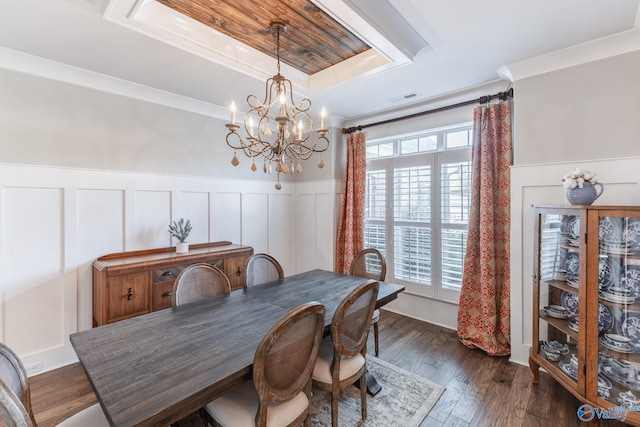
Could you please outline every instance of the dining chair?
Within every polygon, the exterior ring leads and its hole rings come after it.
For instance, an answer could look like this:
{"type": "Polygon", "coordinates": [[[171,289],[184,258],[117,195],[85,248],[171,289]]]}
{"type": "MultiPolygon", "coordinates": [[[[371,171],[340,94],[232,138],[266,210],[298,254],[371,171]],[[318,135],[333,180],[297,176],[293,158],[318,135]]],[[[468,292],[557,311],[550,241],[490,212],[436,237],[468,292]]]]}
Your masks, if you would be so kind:
{"type": "Polygon", "coordinates": [[[311,378],[323,333],[325,308],[317,302],[311,302],[298,307],[279,320],[267,333],[260,343],[254,356],[253,371],[253,379],[234,388],[208,404],[205,408],[205,414],[213,425],[232,426],[242,427],[247,426],[297,426],[304,422],[305,426],[310,427],[311,378]]]}
{"type": "MultiPolygon", "coordinates": [[[[368,248],[357,253],[350,266],[350,275],[382,281],[384,281],[386,276],[386,260],[379,250],[372,248],[368,248]]],[[[380,314],[379,309],[375,309],[372,318],[371,323],[374,329],[374,334],[375,356],[379,356],[379,334],[378,325],[380,314]]]]}
{"type": "Polygon", "coordinates": [[[204,263],[197,263],[189,266],[182,270],[178,275],[174,283],[172,291],[172,305],[177,306],[222,294],[231,292],[230,281],[223,271],[214,266],[204,263]]]}
{"type": "MultiPolygon", "coordinates": [[[[4,344],[0,342],[0,415],[7,426],[12,427],[37,427],[31,404],[30,391],[26,371],[21,361],[11,349],[4,344]]],[[[108,427],[109,423],[99,404],[95,404],[62,421],[58,426],[65,427],[84,427],[88,426],[97,427],[108,427]]]]}
{"type": "Polygon", "coordinates": [[[367,416],[366,357],[366,346],[370,322],[375,306],[380,283],[373,281],[369,281],[362,284],[352,291],[340,302],[333,316],[330,335],[322,341],[313,372],[312,379],[313,387],[331,392],[331,414],[333,427],[338,427],[338,398],[341,390],[359,381],[361,393],[361,410],[362,420],[366,420],[367,416]]]}
{"type": "Polygon", "coordinates": [[[279,262],[273,257],[267,254],[259,253],[251,256],[248,260],[246,270],[246,275],[247,287],[249,287],[276,280],[284,278],[283,270],[279,262]]]}

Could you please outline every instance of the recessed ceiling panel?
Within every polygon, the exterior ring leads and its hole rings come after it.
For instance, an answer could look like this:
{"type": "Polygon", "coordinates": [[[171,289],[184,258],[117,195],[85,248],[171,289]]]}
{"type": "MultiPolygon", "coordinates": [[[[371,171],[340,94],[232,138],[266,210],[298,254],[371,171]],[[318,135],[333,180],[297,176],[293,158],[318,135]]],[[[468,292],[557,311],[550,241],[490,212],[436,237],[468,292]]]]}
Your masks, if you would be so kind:
{"type": "Polygon", "coordinates": [[[252,0],[155,0],[160,3],[177,11],[203,24],[259,51],[275,58],[276,45],[274,34],[268,29],[272,21],[281,21],[287,26],[287,30],[280,38],[280,55],[283,62],[300,71],[310,75],[321,71],[368,50],[369,46],[313,3],[307,0],[264,0],[256,2],[252,0]]]}
{"type": "Polygon", "coordinates": [[[109,0],[103,11],[105,18],[242,73],[263,80],[275,74],[276,40],[270,29],[270,22],[283,21],[289,29],[280,37],[282,74],[289,78],[299,93],[319,93],[410,64],[413,60],[402,47],[397,46],[398,41],[389,39],[341,0],[265,0],[261,2],[241,0],[109,0]]]}

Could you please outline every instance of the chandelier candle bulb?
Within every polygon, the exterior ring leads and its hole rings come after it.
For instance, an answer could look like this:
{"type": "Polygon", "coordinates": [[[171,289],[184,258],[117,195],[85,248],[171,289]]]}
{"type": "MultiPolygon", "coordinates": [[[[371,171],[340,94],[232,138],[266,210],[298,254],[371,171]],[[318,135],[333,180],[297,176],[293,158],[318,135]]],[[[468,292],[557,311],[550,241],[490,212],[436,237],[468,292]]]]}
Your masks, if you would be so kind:
{"type": "Polygon", "coordinates": [[[232,101],[230,105],[231,119],[231,124],[235,124],[236,112],[236,105],[234,101],[232,101]]]}
{"type": "Polygon", "coordinates": [[[323,129],[325,128],[324,123],[324,122],[326,115],[326,111],[325,107],[322,107],[321,112],[321,124],[320,128],[323,129]]]}

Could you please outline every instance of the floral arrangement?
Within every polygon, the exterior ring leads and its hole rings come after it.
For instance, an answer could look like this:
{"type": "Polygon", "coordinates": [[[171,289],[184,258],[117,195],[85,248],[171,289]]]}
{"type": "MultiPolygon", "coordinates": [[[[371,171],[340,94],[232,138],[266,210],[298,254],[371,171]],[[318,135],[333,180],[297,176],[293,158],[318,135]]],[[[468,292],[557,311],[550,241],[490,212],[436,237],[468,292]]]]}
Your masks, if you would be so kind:
{"type": "Polygon", "coordinates": [[[182,217],[176,222],[174,219],[172,226],[170,223],[168,231],[170,235],[176,238],[180,243],[184,243],[188,237],[192,229],[190,222],[187,218],[186,222],[182,217]]]}
{"type": "Polygon", "coordinates": [[[597,183],[597,174],[588,171],[584,171],[578,167],[573,171],[564,176],[563,180],[563,184],[564,188],[568,189],[572,189],[577,187],[582,188],[584,183],[587,182],[591,183],[592,185],[597,183]]]}

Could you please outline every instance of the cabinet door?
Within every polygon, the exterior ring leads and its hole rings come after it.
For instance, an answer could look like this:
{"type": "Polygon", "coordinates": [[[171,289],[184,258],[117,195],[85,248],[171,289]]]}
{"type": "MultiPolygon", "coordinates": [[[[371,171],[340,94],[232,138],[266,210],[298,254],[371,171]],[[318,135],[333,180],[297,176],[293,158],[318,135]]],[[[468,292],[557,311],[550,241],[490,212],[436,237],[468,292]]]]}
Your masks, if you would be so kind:
{"type": "Polygon", "coordinates": [[[537,226],[536,293],[534,297],[536,301],[534,324],[534,350],[541,365],[566,387],[571,388],[580,394],[584,393],[585,333],[587,315],[585,301],[587,285],[586,270],[586,214],[584,210],[541,210],[537,216],[537,226]]]}
{"type": "Polygon", "coordinates": [[[229,257],[224,260],[224,271],[230,281],[232,290],[246,287],[246,273],[245,269],[248,257],[249,256],[239,256],[237,257],[229,257]]]}
{"type": "Polygon", "coordinates": [[[597,342],[597,367],[598,377],[594,379],[589,390],[591,400],[597,398],[603,406],[620,406],[633,407],[634,412],[640,410],[640,219],[637,212],[608,212],[600,212],[597,225],[599,241],[597,246],[598,256],[598,322],[592,333],[593,340],[597,342]]]}
{"type": "Polygon", "coordinates": [[[116,321],[150,312],[150,272],[142,272],[138,273],[111,277],[107,278],[107,324],[116,321]]]}

